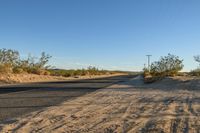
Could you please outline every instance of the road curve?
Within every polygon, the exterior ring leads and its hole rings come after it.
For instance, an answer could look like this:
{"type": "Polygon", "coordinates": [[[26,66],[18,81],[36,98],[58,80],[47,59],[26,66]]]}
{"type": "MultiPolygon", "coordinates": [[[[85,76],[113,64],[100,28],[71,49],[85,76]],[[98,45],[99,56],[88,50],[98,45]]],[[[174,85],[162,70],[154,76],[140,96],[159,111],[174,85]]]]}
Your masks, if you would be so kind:
{"type": "Polygon", "coordinates": [[[100,78],[84,80],[64,81],[52,82],[38,83],[22,84],[14,85],[0,86],[0,122],[4,121],[5,120],[11,119],[15,117],[19,117],[25,114],[35,111],[40,110],[47,107],[54,106],[55,106],[63,102],[74,98],[79,97],[84,95],[95,91],[101,88],[103,88],[118,82],[126,81],[134,77],[135,76],[124,75],[122,76],[116,76],[104,78],[100,78]]]}
{"type": "Polygon", "coordinates": [[[200,79],[189,79],[185,77],[167,78],[152,84],[144,84],[139,76],[136,78],[131,79],[129,78],[125,78],[124,82],[119,82],[105,88],[101,89],[95,91],[70,100],[66,101],[61,104],[41,110],[33,112],[21,117],[0,123],[0,132],[12,133],[33,132],[52,133],[56,132],[77,133],[113,133],[111,132],[120,133],[200,133],[200,127],[200,79]]]}

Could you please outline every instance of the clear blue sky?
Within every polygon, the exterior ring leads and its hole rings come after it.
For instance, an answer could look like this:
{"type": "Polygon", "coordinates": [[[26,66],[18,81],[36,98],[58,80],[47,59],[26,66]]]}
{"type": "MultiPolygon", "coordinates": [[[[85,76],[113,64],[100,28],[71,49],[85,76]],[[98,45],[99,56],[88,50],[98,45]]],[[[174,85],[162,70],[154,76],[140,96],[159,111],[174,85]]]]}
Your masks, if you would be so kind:
{"type": "Polygon", "coordinates": [[[133,70],[141,70],[146,60],[145,54],[153,54],[152,61],[158,60],[160,56],[170,53],[178,55],[184,59],[185,66],[184,70],[190,70],[195,68],[199,65],[193,61],[193,56],[200,53],[200,0],[0,0],[0,48],[10,48],[18,50],[25,56],[30,53],[36,56],[43,51],[47,52],[53,56],[51,63],[55,66],[62,68],[79,68],[86,67],[90,65],[94,65],[106,69],[133,70]]]}

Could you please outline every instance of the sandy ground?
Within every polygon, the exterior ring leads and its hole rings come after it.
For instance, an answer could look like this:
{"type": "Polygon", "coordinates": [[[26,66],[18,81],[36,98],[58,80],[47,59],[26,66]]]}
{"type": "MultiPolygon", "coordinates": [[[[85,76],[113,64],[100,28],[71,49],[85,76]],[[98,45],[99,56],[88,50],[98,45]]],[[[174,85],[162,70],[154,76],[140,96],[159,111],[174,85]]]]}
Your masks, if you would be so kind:
{"type": "Polygon", "coordinates": [[[199,89],[200,85],[200,80],[187,78],[178,77],[173,79],[168,78],[153,84],[144,85],[139,76],[129,81],[113,85],[107,88],[96,91],[91,93],[63,103],[61,105],[44,109],[27,115],[23,117],[3,122],[0,126],[0,132],[15,132],[19,133],[26,132],[33,132],[50,133],[61,132],[72,133],[70,132],[79,133],[110,133],[114,132],[119,133],[192,133],[200,133],[200,93],[199,89]]]}
{"type": "Polygon", "coordinates": [[[17,83],[23,83],[40,82],[44,82],[55,81],[68,80],[72,80],[87,79],[98,78],[109,77],[115,75],[124,75],[122,74],[105,75],[100,75],[84,76],[70,77],[54,76],[43,75],[29,74],[10,74],[6,75],[0,75],[0,85],[10,84],[17,83]]]}

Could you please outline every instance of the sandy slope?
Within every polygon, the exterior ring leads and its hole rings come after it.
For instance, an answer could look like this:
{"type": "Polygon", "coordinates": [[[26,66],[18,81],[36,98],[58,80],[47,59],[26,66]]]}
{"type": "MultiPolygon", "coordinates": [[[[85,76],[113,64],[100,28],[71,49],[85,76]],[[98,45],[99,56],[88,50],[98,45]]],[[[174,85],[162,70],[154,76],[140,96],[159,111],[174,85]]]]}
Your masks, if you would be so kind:
{"type": "Polygon", "coordinates": [[[61,105],[32,113],[27,115],[22,118],[19,118],[2,123],[0,127],[0,132],[15,132],[19,133],[26,132],[40,132],[42,133],[59,132],[92,133],[108,133],[112,132],[123,133],[170,133],[188,133],[186,132],[196,133],[200,132],[200,101],[199,80],[192,79],[182,78],[168,79],[149,85],[143,85],[142,80],[138,77],[125,83],[120,83],[75,99],[61,104],[61,105]]]}
{"type": "Polygon", "coordinates": [[[23,83],[40,82],[56,81],[65,80],[75,80],[84,79],[99,78],[108,77],[118,75],[122,75],[124,74],[119,74],[115,73],[117,74],[107,75],[98,75],[86,76],[70,77],[54,76],[43,75],[29,74],[14,74],[0,75],[0,85],[16,83],[23,83]]]}

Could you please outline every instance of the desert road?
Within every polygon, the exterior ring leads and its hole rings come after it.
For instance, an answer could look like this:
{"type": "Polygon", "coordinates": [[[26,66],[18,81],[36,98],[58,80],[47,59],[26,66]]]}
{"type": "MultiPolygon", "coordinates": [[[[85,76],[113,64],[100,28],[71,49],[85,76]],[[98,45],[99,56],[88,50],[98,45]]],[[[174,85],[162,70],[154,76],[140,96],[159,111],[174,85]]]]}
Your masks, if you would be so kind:
{"type": "Polygon", "coordinates": [[[112,76],[114,77],[100,78],[84,80],[64,81],[52,82],[39,83],[21,84],[16,85],[0,86],[0,121],[6,120],[15,117],[19,117],[27,113],[29,113],[33,111],[39,110],[46,107],[55,106],[65,101],[90,93],[102,88],[106,87],[115,83],[120,82],[126,81],[134,77],[135,76],[112,76]]]}
{"type": "Polygon", "coordinates": [[[1,94],[0,111],[1,115],[0,132],[13,133],[31,132],[48,133],[60,132],[73,133],[200,133],[200,79],[193,79],[186,77],[181,77],[167,78],[151,84],[144,84],[140,76],[135,77],[129,76],[120,76],[111,78],[92,80],[87,80],[72,82],[39,84],[34,87],[31,85],[30,90],[11,93],[6,92],[1,94]],[[18,117],[9,120],[12,117],[18,117]],[[8,119],[5,121],[2,119],[8,119]]]}

